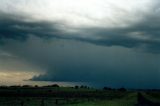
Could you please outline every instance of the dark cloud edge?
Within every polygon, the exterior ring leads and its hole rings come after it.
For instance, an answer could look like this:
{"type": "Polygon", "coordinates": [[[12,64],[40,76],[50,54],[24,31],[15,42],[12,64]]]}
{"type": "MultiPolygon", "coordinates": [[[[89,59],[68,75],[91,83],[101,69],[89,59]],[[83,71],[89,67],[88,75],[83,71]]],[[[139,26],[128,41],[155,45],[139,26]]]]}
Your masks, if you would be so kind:
{"type": "Polygon", "coordinates": [[[160,41],[156,39],[160,39],[160,24],[159,26],[160,20],[156,17],[160,18],[160,16],[155,15],[151,16],[149,16],[142,21],[135,24],[129,27],[125,28],[114,28],[110,29],[104,28],[85,28],[79,29],[82,31],[75,33],[67,33],[62,30],[59,29],[58,23],[53,23],[45,21],[33,22],[35,21],[31,22],[25,21],[26,16],[19,16],[11,14],[8,14],[0,12],[0,39],[1,45],[7,39],[13,39],[17,40],[24,41],[30,36],[28,35],[33,35],[46,39],[54,38],[63,39],[67,39],[76,40],[84,42],[86,42],[101,46],[120,46],[128,48],[139,48],[144,49],[144,51],[155,53],[159,53],[160,51],[160,41]],[[145,39],[134,38],[128,35],[133,32],[140,32],[144,33],[144,36],[147,36],[151,39],[143,40],[145,39]],[[90,34],[91,37],[85,38],[81,37],[82,34],[87,34],[85,33],[90,34]],[[91,38],[93,36],[92,35],[100,36],[102,38],[98,39],[91,38]],[[73,35],[77,35],[76,37],[73,35]]]}
{"type": "MultiPolygon", "coordinates": [[[[58,24],[59,23],[52,23],[44,21],[38,22],[34,21],[30,22],[24,21],[24,17],[8,14],[0,13],[0,41],[2,43],[2,47],[4,43],[5,45],[5,40],[10,39],[18,40],[20,41],[24,41],[28,39],[30,34],[44,39],[56,38],[60,39],[64,39],[75,40],[79,41],[93,44],[101,46],[120,46],[128,48],[139,48],[145,51],[152,53],[160,53],[160,41],[158,40],[160,37],[159,38],[160,32],[160,24],[159,26],[160,20],[155,16],[157,15],[151,16],[149,16],[142,21],[131,26],[127,28],[116,28],[112,29],[100,28],[82,28],[80,32],[76,33],[66,33],[59,29],[58,24]],[[145,39],[134,38],[127,35],[132,32],[143,32],[145,36],[149,37],[151,39],[143,40],[145,39]],[[94,35],[98,35],[102,38],[98,39],[94,38],[89,38],[91,37],[85,38],[81,37],[82,34],[86,34],[86,36],[94,34],[94,35]],[[77,35],[76,38],[72,36],[77,35]]],[[[45,75],[35,76],[30,80],[39,81],[57,81],[61,80],[59,78],[47,79],[46,78],[47,74],[43,74],[45,75]]],[[[71,81],[74,79],[76,82],[76,78],[69,78],[65,80],[71,81]]],[[[88,80],[88,78],[87,78],[82,81],[88,80]]]]}

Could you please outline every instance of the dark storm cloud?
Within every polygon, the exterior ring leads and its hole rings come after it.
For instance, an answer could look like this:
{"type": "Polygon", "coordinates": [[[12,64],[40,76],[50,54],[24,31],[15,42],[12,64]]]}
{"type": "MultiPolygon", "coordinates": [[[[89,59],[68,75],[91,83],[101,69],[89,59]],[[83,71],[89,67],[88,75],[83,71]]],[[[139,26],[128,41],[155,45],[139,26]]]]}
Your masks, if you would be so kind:
{"type": "MultiPolygon", "coordinates": [[[[108,46],[121,46],[129,48],[139,48],[146,51],[155,53],[159,53],[160,49],[160,17],[159,12],[157,12],[159,8],[154,8],[151,13],[147,15],[144,15],[143,20],[139,21],[140,22],[135,23],[130,26],[122,28],[93,28],[85,29],[85,31],[83,31],[92,35],[96,35],[98,36],[97,40],[96,38],[88,39],[82,39],[82,41],[84,41],[99,45],[108,46]]],[[[86,33],[82,33],[84,34],[86,33]]]]}
{"type": "Polygon", "coordinates": [[[77,43],[72,41],[62,41],[65,45],[65,47],[60,47],[58,50],[53,47],[52,49],[54,53],[50,51],[51,53],[55,55],[54,57],[49,64],[50,64],[46,73],[39,76],[35,76],[32,80],[41,81],[68,81],[75,82],[73,81],[82,82],[96,82],[96,85],[109,85],[124,86],[122,85],[133,87],[142,87],[141,83],[142,84],[145,84],[151,86],[149,87],[154,88],[155,83],[159,83],[159,55],[153,56],[155,55],[143,54],[136,53],[132,51],[128,51],[127,49],[116,47],[107,48],[105,47],[101,47],[84,43],[77,44],[78,42],[77,43]],[[145,81],[150,82],[149,84],[146,84],[145,81]],[[75,47],[71,45],[76,45],[76,47],[75,47]],[[56,51],[57,53],[54,52],[56,51]]]}
{"type": "Polygon", "coordinates": [[[1,40],[6,39],[14,39],[23,40],[27,39],[30,35],[33,35],[38,36],[43,38],[54,37],[60,38],[61,37],[57,35],[63,35],[61,31],[59,30],[58,29],[56,23],[52,23],[44,21],[37,21],[27,20],[26,16],[20,15],[22,16],[18,15],[9,14],[1,12],[0,13],[0,38],[1,40]]]}
{"type": "Polygon", "coordinates": [[[160,16],[158,15],[157,8],[155,8],[151,14],[147,15],[144,16],[143,20],[140,21],[127,27],[121,28],[81,28],[79,32],[69,33],[65,33],[65,31],[61,30],[60,31],[59,24],[61,23],[55,23],[43,21],[27,21],[25,16],[18,16],[9,14],[1,13],[0,14],[0,39],[5,38],[14,38],[23,40],[27,38],[30,35],[35,35],[40,37],[49,38],[54,37],[64,39],[73,39],[91,43],[93,44],[105,46],[121,46],[129,48],[138,48],[151,52],[159,53],[160,47],[160,36],[159,38],[160,32],[160,24],[159,26],[160,20],[160,16]],[[84,35],[88,37],[81,37],[81,35],[84,35]]]}
{"type": "Polygon", "coordinates": [[[1,49],[10,54],[17,57],[21,58],[34,65],[40,66],[44,70],[44,74],[38,76],[34,76],[32,80],[51,81],[63,81],[102,82],[106,84],[114,84],[119,86],[123,85],[132,86],[130,85],[136,86],[158,86],[156,84],[160,82],[159,76],[160,44],[160,17],[158,7],[154,7],[154,9],[148,14],[143,14],[143,19],[137,22],[130,24],[126,27],[104,28],[97,27],[83,28],[79,28],[77,32],[68,32],[63,29],[61,31],[61,26],[62,22],[58,22],[56,23],[48,21],[38,21],[30,19],[24,15],[21,16],[17,14],[14,15],[0,12],[0,40],[5,44],[0,46],[0,50],[1,49]],[[43,42],[44,37],[52,41],[51,43],[43,42]],[[138,50],[147,51],[147,52],[135,53],[134,50],[138,50]],[[147,54],[149,52],[152,54],[147,54]],[[25,42],[18,42],[23,41],[25,42]]]}

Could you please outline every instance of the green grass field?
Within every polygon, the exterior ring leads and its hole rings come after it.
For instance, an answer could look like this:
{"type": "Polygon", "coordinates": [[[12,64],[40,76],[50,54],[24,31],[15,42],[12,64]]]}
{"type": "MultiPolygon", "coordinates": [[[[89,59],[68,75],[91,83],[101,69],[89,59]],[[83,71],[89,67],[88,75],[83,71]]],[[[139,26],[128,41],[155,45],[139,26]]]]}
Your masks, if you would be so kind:
{"type": "Polygon", "coordinates": [[[98,100],[87,102],[75,104],[72,105],[70,104],[66,106],[134,106],[137,102],[137,94],[135,93],[129,93],[129,94],[122,98],[109,100],[98,100]]]}
{"type": "MultiPolygon", "coordinates": [[[[86,89],[81,89],[69,88],[61,87],[59,88],[6,88],[0,89],[0,106],[136,106],[134,105],[138,103],[138,93],[135,91],[126,91],[110,90],[106,90],[86,89]],[[27,93],[27,96],[23,96],[26,95],[27,93]]],[[[160,92],[150,92],[144,93],[146,92],[141,92],[142,95],[149,100],[154,101],[160,101],[160,92]]]]}
{"type": "MultiPolygon", "coordinates": [[[[65,103],[65,101],[60,101],[62,102],[57,105],[55,104],[55,100],[53,99],[49,99],[45,101],[44,102],[44,106],[134,106],[134,104],[138,103],[136,102],[136,98],[134,97],[130,97],[132,98],[123,98],[119,99],[107,100],[97,100],[91,101],[81,100],[80,99],[78,103],[65,103]]],[[[24,106],[43,106],[41,102],[41,98],[32,98],[26,99],[28,98],[23,98],[24,104],[24,106]]],[[[0,102],[0,106],[21,106],[21,102],[19,102],[23,99],[16,100],[2,99],[4,101],[0,102]],[[6,101],[7,100],[9,101],[6,101]]]]}
{"type": "MultiPolygon", "coordinates": [[[[29,97],[17,98],[11,97],[13,98],[9,97],[1,97],[0,100],[0,106],[21,106],[21,103],[23,100],[24,104],[23,106],[133,106],[137,103],[137,97],[136,99],[137,94],[135,93],[125,93],[122,98],[120,98],[114,97],[113,99],[112,92],[108,92],[108,94],[112,96],[112,98],[106,99],[99,99],[93,98],[90,100],[82,98],[74,99],[76,98],[69,99],[69,102],[68,102],[64,99],[65,100],[58,98],[58,100],[59,100],[57,105],[56,105],[55,101],[56,103],[56,98],[43,98],[31,97],[33,98],[29,97]],[[43,99],[44,100],[43,102],[45,103],[42,103],[42,101],[43,99]]],[[[114,92],[113,95],[115,96],[114,92]]]]}

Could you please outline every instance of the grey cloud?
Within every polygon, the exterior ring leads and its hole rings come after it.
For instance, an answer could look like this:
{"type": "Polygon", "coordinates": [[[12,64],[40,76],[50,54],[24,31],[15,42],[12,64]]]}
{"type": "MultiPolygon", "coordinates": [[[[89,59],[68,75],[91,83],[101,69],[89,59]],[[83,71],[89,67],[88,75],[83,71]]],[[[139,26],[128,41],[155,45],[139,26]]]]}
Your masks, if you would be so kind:
{"type": "Polygon", "coordinates": [[[110,47],[93,45],[89,43],[86,43],[74,40],[65,40],[53,39],[49,43],[46,39],[45,41],[41,38],[33,36],[26,40],[28,41],[22,43],[15,40],[11,40],[0,48],[14,55],[15,55],[33,65],[41,67],[41,69],[46,74],[41,74],[40,76],[36,76],[30,80],[41,81],[58,81],[85,82],[94,83],[102,85],[108,85],[125,86],[129,87],[130,86],[134,86],[138,87],[142,84],[146,84],[146,86],[154,87],[155,86],[159,87],[156,83],[159,83],[159,60],[160,56],[158,54],[154,54],[140,53],[126,48],[116,47],[110,47]]]}
{"type": "Polygon", "coordinates": [[[53,48],[52,48],[54,52],[58,52],[58,54],[54,53],[52,54],[56,55],[51,61],[47,71],[46,70],[46,74],[38,76],[33,77],[32,81],[33,80],[39,81],[68,81],[75,82],[73,81],[82,82],[91,82],[89,83],[96,82],[98,86],[98,84],[103,85],[108,84],[120,86],[124,85],[127,86],[134,86],[138,87],[142,84],[150,85],[150,87],[152,87],[156,85],[159,81],[159,55],[143,54],[136,53],[132,51],[128,51],[128,49],[116,47],[106,48],[108,47],[101,47],[84,43],[80,43],[78,46],[76,42],[70,41],[63,41],[66,46],[64,47],[65,49],[62,48],[57,51],[53,48]],[[70,45],[77,45],[76,48],[70,45]],[[150,84],[146,83],[150,82],[150,84]]]}
{"type": "Polygon", "coordinates": [[[132,25],[124,28],[94,28],[84,29],[84,32],[86,32],[88,34],[93,35],[97,35],[98,38],[95,37],[95,39],[93,38],[84,39],[79,38],[83,41],[89,42],[95,44],[105,46],[121,46],[129,48],[135,48],[142,49],[142,51],[146,51],[154,53],[159,53],[160,48],[160,24],[159,26],[160,20],[160,14],[159,16],[157,12],[155,12],[156,10],[152,13],[144,16],[143,20],[132,25]]]}
{"type": "Polygon", "coordinates": [[[87,42],[98,45],[107,46],[121,46],[129,48],[136,48],[141,49],[144,51],[152,52],[155,53],[159,53],[160,48],[160,37],[159,39],[160,31],[160,24],[159,26],[160,19],[158,8],[156,5],[151,11],[150,14],[144,14],[143,19],[139,22],[133,24],[127,27],[121,28],[83,28],[79,29],[79,32],[68,33],[62,30],[60,30],[61,28],[59,27],[61,23],[45,22],[37,22],[35,21],[31,22],[25,21],[26,16],[18,16],[9,14],[1,13],[0,14],[0,38],[13,38],[24,39],[28,38],[29,35],[35,35],[40,37],[49,38],[53,38],[66,39],[70,39],[82,41],[87,42]],[[82,37],[85,36],[87,37],[82,37]]]}
{"type": "Polygon", "coordinates": [[[1,40],[6,39],[16,39],[23,40],[27,39],[30,35],[33,35],[45,38],[51,37],[50,36],[59,38],[61,37],[57,35],[63,35],[62,33],[58,28],[56,24],[57,23],[53,23],[45,21],[37,21],[27,20],[27,16],[21,15],[8,14],[6,13],[0,12],[0,38],[1,40]]]}
{"type": "MultiPolygon", "coordinates": [[[[159,22],[160,22],[157,7],[155,7],[150,14],[144,15],[142,20],[138,22],[127,27],[121,28],[83,28],[79,29],[79,32],[70,33],[60,30],[59,23],[55,23],[43,21],[44,22],[36,21],[26,21],[27,16],[22,16],[10,14],[0,13],[0,39],[3,44],[4,45],[0,45],[0,49],[3,50],[12,55],[18,57],[19,60],[24,60],[29,63],[39,67],[46,73],[43,75],[33,77],[32,81],[33,80],[54,81],[82,81],[95,82],[120,86],[124,85],[129,86],[145,86],[155,87],[155,86],[160,88],[159,83],[160,82],[159,75],[160,74],[159,70],[160,37],[159,39],[160,31],[160,27],[159,22]],[[147,51],[145,52],[138,52],[134,49],[138,50],[147,51]],[[44,40],[45,37],[48,40],[44,40]],[[152,54],[148,54],[149,51],[152,54]]],[[[13,58],[13,60],[17,60],[17,58],[13,58]]]]}

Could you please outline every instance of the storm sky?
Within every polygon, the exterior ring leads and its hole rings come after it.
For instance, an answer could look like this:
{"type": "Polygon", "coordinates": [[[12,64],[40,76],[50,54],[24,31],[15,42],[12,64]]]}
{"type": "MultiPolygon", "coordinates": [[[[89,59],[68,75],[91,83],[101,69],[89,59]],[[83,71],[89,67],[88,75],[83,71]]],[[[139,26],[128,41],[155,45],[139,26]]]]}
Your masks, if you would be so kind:
{"type": "Polygon", "coordinates": [[[15,82],[17,83],[24,80],[60,82],[82,82],[97,86],[125,87],[130,88],[160,88],[160,12],[160,0],[0,0],[0,79],[1,83],[6,84],[15,82]]]}

